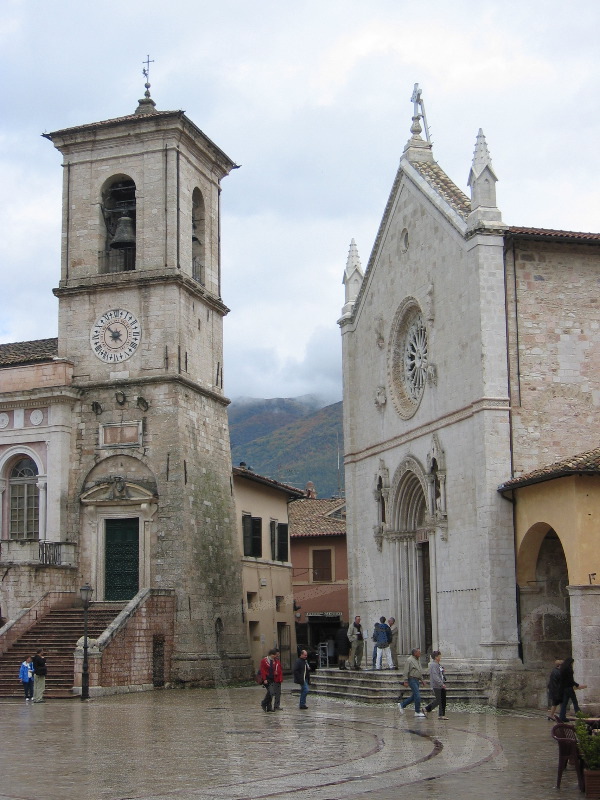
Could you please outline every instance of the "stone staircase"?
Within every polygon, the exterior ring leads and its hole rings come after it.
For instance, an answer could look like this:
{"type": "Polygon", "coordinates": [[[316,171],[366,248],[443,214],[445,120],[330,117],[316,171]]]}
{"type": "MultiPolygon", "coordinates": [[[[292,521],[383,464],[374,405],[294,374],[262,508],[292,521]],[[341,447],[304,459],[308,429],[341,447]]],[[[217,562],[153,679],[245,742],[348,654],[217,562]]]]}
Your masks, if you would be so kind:
{"type": "MultiPolygon", "coordinates": [[[[72,691],[74,680],[74,652],[77,642],[84,632],[84,613],[82,608],[53,609],[21,636],[4,654],[0,655],[0,697],[24,697],[22,683],[18,680],[19,667],[28,654],[32,656],[38,648],[44,647],[48,670],[45,698],[74,698],[72,691]]],[[[124,604],[120,603],[92,604],[88,612],[88,638],[97,639],[123,608],[124,604]]]]}
{"type": "MultiPolygon", "coordinates": [[[[400,670],[341,670],[337,668],[321,668],[311,675],[311,692],[334,698],[358,701],[373,704],[384,704],[396,702],[399,696],[408,697],[411,690],[402,685],[403,675],[400,670]]],[[[446,670],[447,686],[447,704],[463,703],[487,705],[489,701],[489,691],[476,674],[446,670]]],[[[433,697],[432,689],[427,685],[421,688],[421,696],[425,704],[433,697]]]]}

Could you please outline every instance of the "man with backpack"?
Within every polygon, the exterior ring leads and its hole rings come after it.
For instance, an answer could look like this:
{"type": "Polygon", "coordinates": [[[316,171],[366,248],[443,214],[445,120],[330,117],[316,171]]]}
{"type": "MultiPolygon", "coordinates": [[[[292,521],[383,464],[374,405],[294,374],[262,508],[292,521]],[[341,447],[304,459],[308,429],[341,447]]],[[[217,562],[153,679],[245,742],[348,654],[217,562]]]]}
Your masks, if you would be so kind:
{"type": "Polygon", "coordinates": [[[392,639],[392,631],[386,620],[385,616],[381,616],[378,628],[376,628],[377,634],[376,642],[377,652],[375,669],[382,670],[382,663],[383,655],[385,654],[388,669],[394,669],[394,665],[390,646],[392,639]]]}

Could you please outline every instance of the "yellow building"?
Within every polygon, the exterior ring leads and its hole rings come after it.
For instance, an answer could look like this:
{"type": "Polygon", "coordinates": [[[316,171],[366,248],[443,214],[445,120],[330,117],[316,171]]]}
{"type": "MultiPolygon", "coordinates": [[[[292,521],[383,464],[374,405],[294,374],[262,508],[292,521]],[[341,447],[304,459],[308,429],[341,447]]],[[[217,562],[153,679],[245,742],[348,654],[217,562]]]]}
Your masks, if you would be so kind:
{"type": "Polygon", "coordinates": [[[256,670],[261,660],[272,647],[280,648],[283,670],[290,670],[296,654],[296,639],[294,625],[294,611],[288,523],[288,502],[305,495],[302,491],[257,474],[243,464],[233,468],[233,478],[238,532],[242,561],[243,609],[253,665],[256,670]]]}
{"type": "Polygon", "coordinates": [[[600,546],[598,525],[600,518],[600,447],[531,472],[503,483],[498,490],[514,504],[516,565],[520,618],[520,637],[525,665],[531,667],[549,665],[556,658],[563,658],[571,654],[575,660],[575,674],[577,681],[590,687],[581,693],[581,700],[594,702],[600,682],[598,651],[600,640],[600,546]]]}

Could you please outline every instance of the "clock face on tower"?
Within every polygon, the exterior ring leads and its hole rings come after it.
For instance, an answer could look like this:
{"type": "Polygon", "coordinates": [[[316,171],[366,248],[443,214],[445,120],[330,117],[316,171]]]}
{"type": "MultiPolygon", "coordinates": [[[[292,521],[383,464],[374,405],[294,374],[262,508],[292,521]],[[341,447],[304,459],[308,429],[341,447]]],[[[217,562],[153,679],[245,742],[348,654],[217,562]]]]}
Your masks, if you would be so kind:
{"type": "Polygon", "coordinates": [[[118,363],[126,360],[132,356],[136,351],[141,339],[141,326],[136,317],[129,311],[117,308],[106,311],[93,325],[90,334],[90,344],[95,355],[101,360],[108,363],[118,363]]]}

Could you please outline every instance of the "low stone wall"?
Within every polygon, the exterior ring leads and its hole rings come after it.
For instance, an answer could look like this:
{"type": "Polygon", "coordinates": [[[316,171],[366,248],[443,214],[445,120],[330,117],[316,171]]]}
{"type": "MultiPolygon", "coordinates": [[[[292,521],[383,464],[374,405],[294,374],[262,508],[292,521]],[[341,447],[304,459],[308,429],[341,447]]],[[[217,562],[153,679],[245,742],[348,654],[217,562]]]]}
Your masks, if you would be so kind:
{"type": "Polygon", "coordinates": [[[53,609],[58,608],[65,608],[72,605],[77,596],[74,591],[50,591],[41,597],[33,606],[21,610],[13,619],[8,621],[0,630],[0,656],[4,653],[28,630],[53,609]]]}
{"type": "Polygon", "coordinates": [[[71,592],[73,598],[78,590],[77,577],[77,570],[76,566],[42,564],[38,562],[31,563],[0,562],[3,576],[0,594],[0,609],[3,617],[8,621],[15,619],[23,610],[31,607],[48,594],[59,594],[65,592],[71,592]]]}
{"type": "MultiPolygon", "coordinates": [[[[136,596],[116,618],[98,640],[88,640],[89,687],[91,696],[152,689],[156,685],[170,686],[174,635],[175,597],[173,590],[143,589],[136,596]]],[[[81,677],[83,662],[83,639],[80,639],[75,654],[75,692],[81,694],[81,677]]]]}

